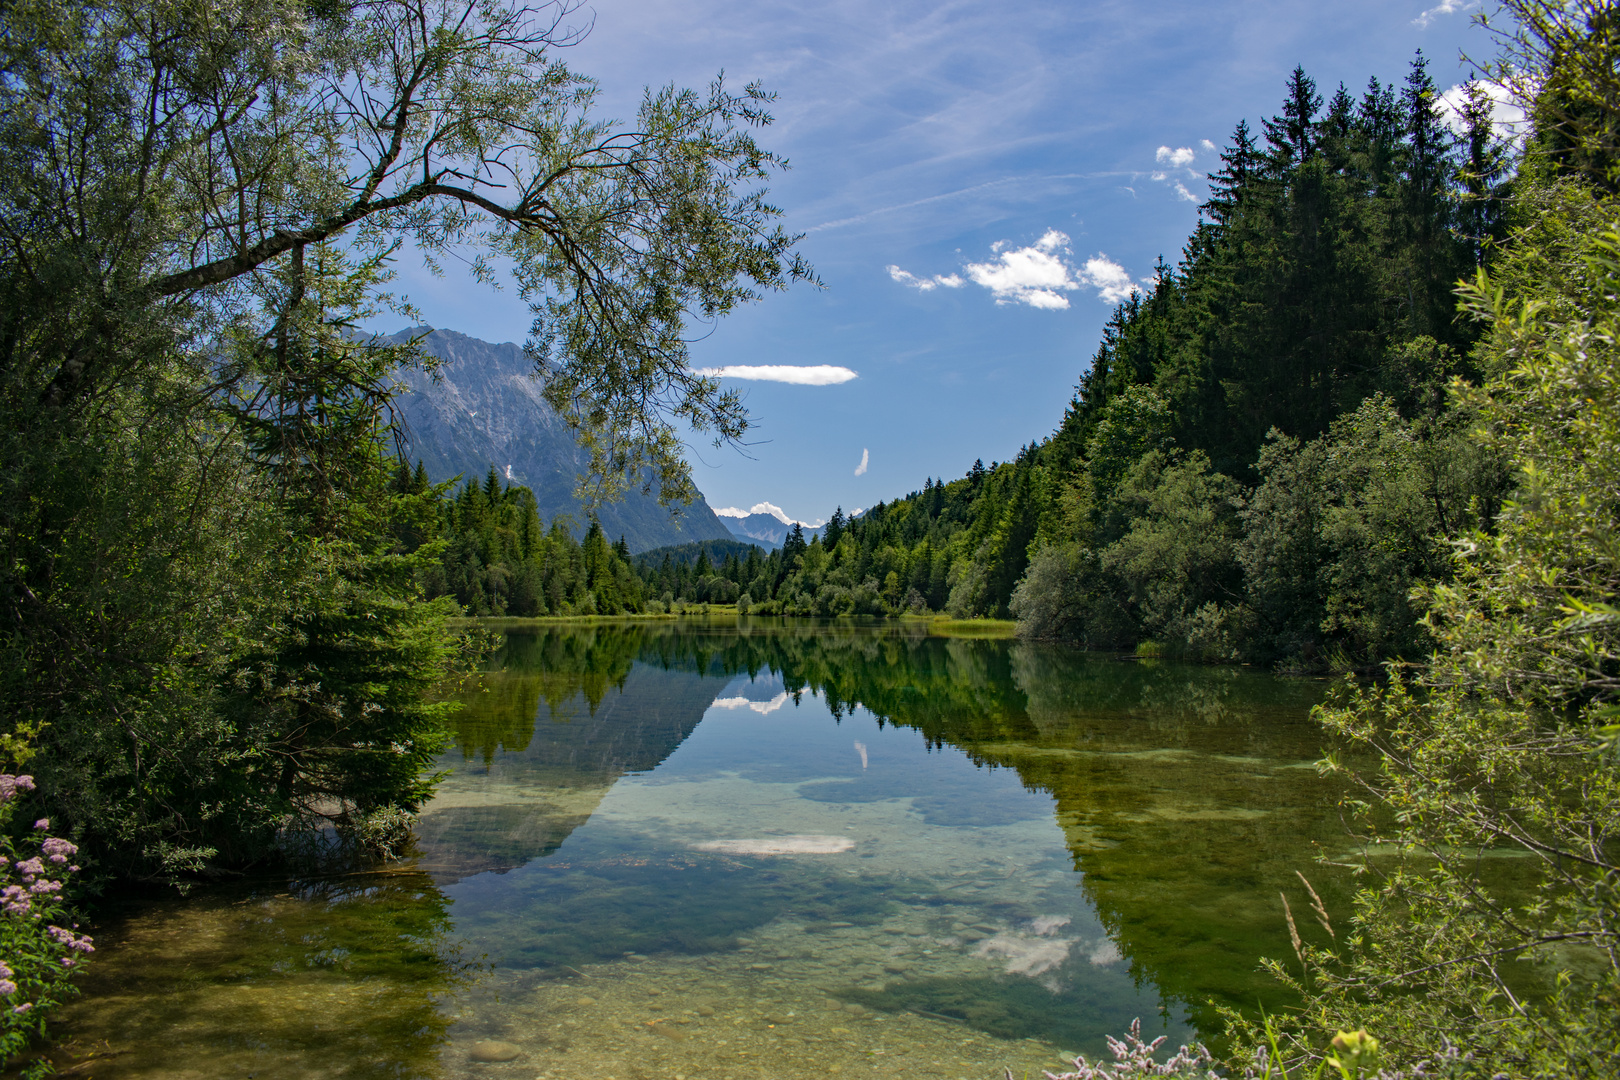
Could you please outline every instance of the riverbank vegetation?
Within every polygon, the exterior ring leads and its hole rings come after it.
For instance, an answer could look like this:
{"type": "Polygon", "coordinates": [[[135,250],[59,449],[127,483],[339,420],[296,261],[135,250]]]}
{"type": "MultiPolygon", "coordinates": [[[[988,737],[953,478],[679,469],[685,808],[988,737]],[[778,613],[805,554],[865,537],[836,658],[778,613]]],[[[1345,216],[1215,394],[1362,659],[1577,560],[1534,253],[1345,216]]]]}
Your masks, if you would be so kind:
{"type": "Polygon", "coordinates": [[[1445,1062],[1448,1039],[1468,1075],[1603,1077],[1620,1073],[1620,759],[1615,754],[1620,692],[1620,552],[1614,544],[1620,500],[1620,208],[1614,200],[1620,155],[1614,134],[1620,91],[1612,10],[1583,4],[1576,15],[1553,5],[1516,3],[1519,22],[1495,74],[1518,91],[1533,120],[1508,213],[1509,239],[1461,292],[1464,317],[1480,329],[1478,382],[1453,387],[1453,401],[1477,417],[1471,432],[1483,450],[1513,464],[1513,485],[1499,515],[1454,531],[1450,575],[1423,584],[1414,595],[1436,647],[1425,663],[1370,686],[1347,685],[1319,714],[1329,730],[1379,755],[1380,768],[1362,771],[1329,759],[1362,789],[1354,816],[1365,852],[1364,885],[1337,938],[1307,933],[1293,964],[1275,969],[1306,996],[1297,1050],[1318,1033],[1353,1022],[1378,1032],[1396,1060],[1445,1062]]]}
{"type": "MultiPolygon", "coordinates": [[[[20,844],[37,818],[79,849],[89,878],[188,885],[296,854],[394,850],[427,794],[447,726],[443,691],[466,657],[444,622],[459,609],[558,601],[581,607],[632,604],[637,579],[599,534],[578,545],[524,532],[522,493],[469,488],[450,499],[401,469],[404,434],[393,413],[394,372],[429,362],[416,348],[374,342],[356,329],[384,312],[414,315],[388,292],[391,259],[410,243],[430,262],[452,252],[508,261],[536,315],[532,351],[554,409],[581,434],[600,496],[650,475],[673,498],[691,493],[672,418],[726,440],[747,424],[736,396],[690,371],[683,329],[689,310],[709,319],[810,275],[760,186],[782,163],[754,139],[770,117],[760,88],[650,89],[630,127],[614,128],[590,112],[594,86],[555,60],[555,47],[574,40],[569,6],[401,0],[355,5],[236,0],[210,5],[23,1],[0,20],[0,614],[0,772],[32,779],[11,793],[20,844]]],[[[32,976],[0,979],[5,1031],[43,1016],[49,996],[32,976]]]]}

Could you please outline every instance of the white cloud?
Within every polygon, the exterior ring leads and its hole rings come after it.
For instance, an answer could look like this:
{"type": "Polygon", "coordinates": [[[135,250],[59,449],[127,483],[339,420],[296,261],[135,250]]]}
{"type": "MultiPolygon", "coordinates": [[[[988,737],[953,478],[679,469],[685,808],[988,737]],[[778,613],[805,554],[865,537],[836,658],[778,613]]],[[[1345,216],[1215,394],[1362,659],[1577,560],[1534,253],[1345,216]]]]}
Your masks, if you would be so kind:
{"type": "MultiPolygon", "coordinates": [[[[1043,310],[1063,310],[1070,306],[1066,292],[1089,287],[1096,288],[1100,299],[1115,304],[1138,289],[1125,269],[1100,253],[1079,266],[1073,265],[1068,235],[1050,227],[1032,244],[1015,248],[1010,240],[999,240],[989,246],[995,258],[986,262],[966,264],[963,269],[972,282],[990,290],[997,304],[1019,303],[1043,310]]],[[[900,281],[902,275],[914,281],[921,280],[891,266],[891,276],[900,281]]],[[[1177,186],[1185,198],[1194,198],[1182,185],[1177,186]]],[[[950,275],[956,282],[966,284],[958,275],[950,275]]],[[[945,281],[942,275],[928,281],[945,281]]],[[[866,461],[856,474],[863,474],[866,461]]]]}
{"type": "Polygon", "coordinates": [[[1118,304],[1140,289],[1123,266],[1110,260],[1105,254],[1099,252],[1096,256],[1088,259],[1080,273],[1083,282],[1098,289],[1100,299],[1111,304],[1118,304]]]}
{"type": "Polygon", "coordinates": [[[853,475],[858,477],[863,475],[868,471],[869,457],[869,449],[863,448],[861,460],[859,464],[855,469],[853,475]]]}
{"type": "Polygon", "coordinates": [[[762,501],[745,510],[735,507],[715,508],[714,513],[720,517],[743,518],[758,514],[765,514],[773,517],[784,525],[798,524],[806,528],[815,528],[825,524],[824,520],[819,518],[813,522],[809,521],[797,521],[787,515],[783,509],[767,501],[762,501]]]}
{"type": "Polygon", "coordinates": [[[1424,11],[1417,17],[1412,20],[1412,24],[1425,29],[1438,17],[1451,15],[1470,10],[1478,6],[1478,0],[1442,0],[1437,5],[1424,11]]]}
{"type": "Polygon", "coordinates": [[[997,261],[966,265],[965,270],[974,282],[991,290],[998,304],[1023,303],[1041,309],[1066,309],[1070,302],[1058,292],[1080,288],[1085,283],[1076,279],[1062,256],[1067,253],[1068,235],[1049,228],[1032,246],[1004,251],[1007,241],[998,241],[991,249],[998,254],[997,261]]]}
{"type": "Polygon", "coordinates": [[[794,520],[788,517],[783,509],[771,503],[762,501],[753,505],[749,510],[749,514],[769,514],[784,524],[792,524],[794,520]]]}
{"type": "Polygon", "coordinates": [[[828,365],[810,365],[804,366],[782,365],[730,365],[721,367],[694,369],[694,374],[710,378],[731,378],[816,386],[840,384],[858,378],[857,373],[847,367],[828,365]]]}
{"type": "Polygon", "coordinates": [[[918,277],[894,265],[888,265],[886,269],[892,280],[900,284],[926,292],[941,286],[948,288],[959,288],[966,284],[965,280],[956,274],[944,275],[937,275],[927,278],[918,277]]]}
{"type": "MultiPolygon", "coordinates": [[[[712,708],[734,709],[746,708],[761,714],[768,714],[782,708],[788,700],[788,693],[780,692],[768,702],[757,702],[740,696],[729,698],[717,698],[711,703],[712,708]]],[[[711,845],[706,848],[712,850],[724,850],[711,845]]],[[[721,841],[714,844],[728,843],[721,841]]],[[[706,845],[695,845],[702,848],[706,845]]]]}
{"type": "MultiPolygon", "coordinates": [[[[1200,200],[1186,185],[1185,180],[1196,178],[1197,174],[1191,166],[1198,153],[1190,146],[1177,148],[1162,144],[1157,149],[1155,156],[1156,162],[1169,168],[1152,170],[1149,174],[1149,179],[1155,182],[1168,184],[1180,200],[1196,203],[1200,200]]],[[[1199,142],[1205,150],[1213,151],[1215,147],[1207,138],[1199,142]]]]}
{"type": "Polygon", "coordinates": [[[714,510],[715,515],[727,517],[742,518],[757,514],[767,514],[774,517],[783,524],[793,524],[793,519],[789,518],[781,508],[769,502],[761,501],[746,510],[734,507],[719,508],[714,510]]]}
{"type": "Polygon", "coordinates": [[[1443,122],[1456,134],[1461,135],[1464,131],[1462,112],[1470,85],[1479,85],[1493,101],[1492,124],[1498,136],[1511,138],[1522,133],[1526,118],[1523,110],[1513,99],[1509,89],[1497,83],[1479,81],[1473,84],[1466,82],[1455,85],[1439,96],[1443,122]]]}

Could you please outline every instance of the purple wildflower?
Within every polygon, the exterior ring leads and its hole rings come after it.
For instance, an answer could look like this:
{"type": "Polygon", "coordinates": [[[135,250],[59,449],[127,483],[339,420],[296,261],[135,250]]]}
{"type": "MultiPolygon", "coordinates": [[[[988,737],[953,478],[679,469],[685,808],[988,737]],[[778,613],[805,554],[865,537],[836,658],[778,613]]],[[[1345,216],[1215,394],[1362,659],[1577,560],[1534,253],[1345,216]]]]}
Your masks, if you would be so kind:
{"type": "Polygon", "coordinates": [[[0,962],[0,979],[8,979],[12,977],[14,973],[11,967],[1,959],[0,962]]]}
{"type": "Polygon", "coordinates": [[[9,979],[0,979],[0,996],[9,996],[17,992],[17,984],[9,979]]]}
{"type": "Polygon", "coordinates": [[[42,854],[48,858],[50,862],[57,864],[63,864],[67,862],[69,856],[76,854],[78,850],[77,846],[66,839],[51,837],[43,841],[41,846],[42,854]]]}
{"type": "Polygon", "coordinates": [[[50,828],[50,818],[42,818],[35,821],[34,828],[37,830],[45,830],[50,828]]]}
{"type": "Polygon", "coordinates": [[[29,791],[34,790],[35,785],[32,777],[27,775],[14,776],[10,774],[0,774],[0,804],[10,800],[19,791],[29,791]]]}
{"type": "Polygon", "coordinates": [[[16,868],[26,882],[44,873],[44,865],[42,859],[37,856],[16,864],[16,868]]]}
{"type": "Polygon", "coordinates": [[[15,1014],[24,1014],[31,1010],[33,1006],[32,1003],[26,1003],[26,1002],[12,1008],[12,1012],[15,1014]]]}
{"type": "Polygon", "coordinates": [[[87,935],[76,935],[71,931],[52,925],[47,928],[47,934],[55,941],[75,951],[86,952],[93,952],[92,938],[87,935]]]}

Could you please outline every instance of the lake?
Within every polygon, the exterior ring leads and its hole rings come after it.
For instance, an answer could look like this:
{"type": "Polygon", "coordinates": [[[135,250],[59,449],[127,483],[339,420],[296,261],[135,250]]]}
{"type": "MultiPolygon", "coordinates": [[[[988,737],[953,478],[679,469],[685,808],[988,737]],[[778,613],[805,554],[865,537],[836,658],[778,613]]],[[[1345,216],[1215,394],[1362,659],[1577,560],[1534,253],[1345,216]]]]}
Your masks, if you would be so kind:
{"type": "Polygon", "coordinates": [[[108,910],[99,929],[96,962],[55,1028],[78,1076],[137,1077],[773,1080],[832,1076],[1033,1077],[1141,1018],[1144,1034],[1218,1040],[1218,1008],[1288,1005],[1258,959],[1292,956],[1278,892],[1305,912],[1304,872],[1333,910],[1347,910],[1348,880],[1315,860],[1350,853],[1335,782],[1316,773],[1324,737],[1308,716],[1324,685],[1251,671],[1133,660],[1020,642],[931,637],[924,625],[821,623],[741,618],[510,629],[484,674],[465,686],[439,794],[423,811],[410,857],[362,872],[254,879],[108,910]]]}

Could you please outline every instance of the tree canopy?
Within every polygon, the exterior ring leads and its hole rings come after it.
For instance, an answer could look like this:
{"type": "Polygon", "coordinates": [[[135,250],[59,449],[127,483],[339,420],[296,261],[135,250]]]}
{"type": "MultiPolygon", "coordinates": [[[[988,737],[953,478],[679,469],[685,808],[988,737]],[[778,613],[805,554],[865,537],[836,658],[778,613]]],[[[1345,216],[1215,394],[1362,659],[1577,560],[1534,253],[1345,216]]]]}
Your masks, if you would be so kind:
{"type": "Polygon", "coordinates": [[[584,32],[575,6],[441,0],[134,2],[21,0],[0,14],[0,707],[8,730],[37,732],[39,807],[71,826],[102,871],[176,880],[264,860],[333,826],[343,842],[388,851],[427,792],[444,722],[433,689],[460,663],[443,624],[457,597],[473,609],[639,604],[638,582],[607,539],[507,538],[522,495],[498,489],[468,508],[400,471],[405,434],[393,413],[394,371],[428,362],[415,348],[376,341],[359,328],[407,304],[388,290],[395,257],[467,261],[487,284],[504,263],[535,316],[528,348],[551,404],[590,450],[586,495],[600,499],[645,483],[677,502],[694,494],[675,425],[734,440],[748,423],[739,397],[689,370],[687,328],[812,274],[779,226],[763,184],[786,163],[758,142],[771,97],[762,87],[651,88],[626,124],[596,114],[596,84],[568,70],[557,51],[584,32]],[[526,578],[538,554],[555,549],[565,563],[526,578]]]}

